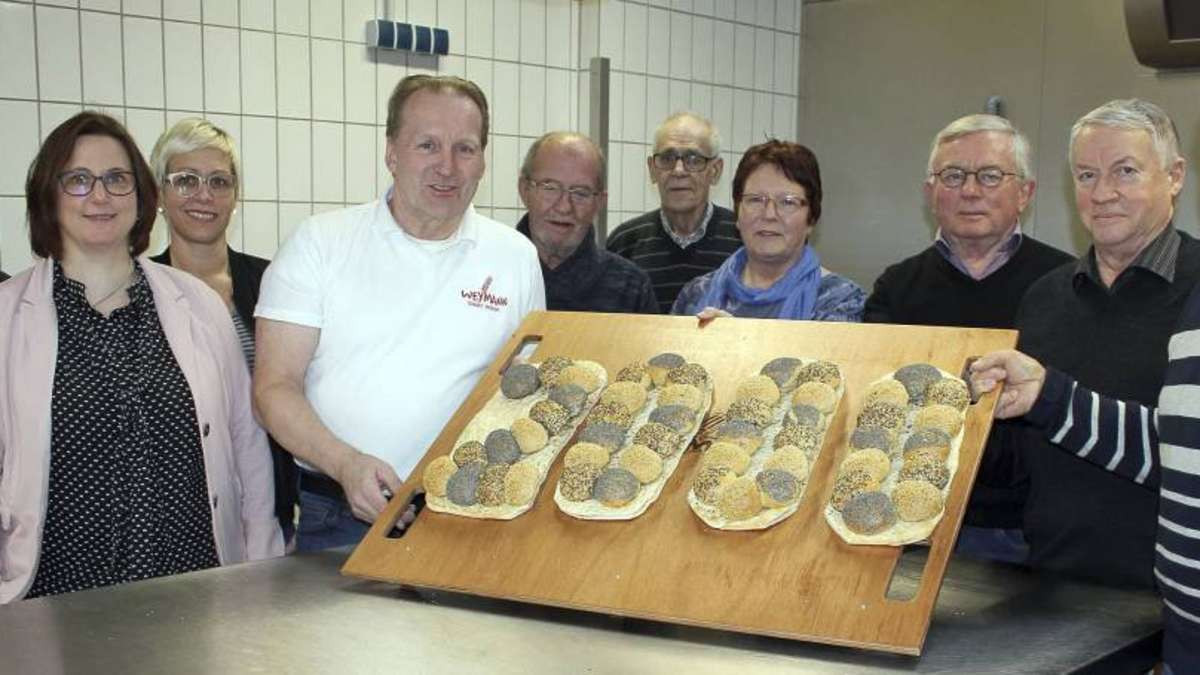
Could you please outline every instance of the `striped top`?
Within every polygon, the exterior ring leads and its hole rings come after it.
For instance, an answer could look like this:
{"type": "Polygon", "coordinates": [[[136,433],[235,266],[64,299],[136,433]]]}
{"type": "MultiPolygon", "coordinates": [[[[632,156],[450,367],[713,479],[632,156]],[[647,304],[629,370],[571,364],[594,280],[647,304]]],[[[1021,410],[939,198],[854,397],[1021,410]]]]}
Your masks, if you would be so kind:
{"type": "MultiPolygon", "coordinates": [[[[1200,654],[1195,653],[1195,641],[1200,639],[1200,286],[1192,293],[1182,313],[1178,329],[1169,341],[1169,361],[1157,410],[1139,404],[1112,399],[1087,389],[1057,370],[1048,370],[1045,385],[1027,419],[1045,430],[1051,441],[1106,469],[1159,492],[1159,510],[1155,556],[1155,575],[1166,606],[1167,636],[1164,649],[1166,660],[1178,672],[1196,672],[1200,667],[1200,654]]],[[[1113,555],[1121,555],[1118,542],[1113,555]]]]}
{"type": "Polygon", "coordinates": [[[683,248],[665,232],[660,210],[654,210],[623,223],[608,236],[607,249],[632,261],[649,275],[661,313],[668,313],[683,287],[691,280],[716,269],[743,244],[736,227],[736,218],[733,212],[720,206],[713,206],[711,217],[704,226],[704,236],[683,248]]]}
{"type": "Polygon", "coordinates": [[[253,332],[242,319],[236,308],[232,308],[230,311],[231,316],[244,358],[245,358],[249,372],[253,374],[255,366],[255,340],[253,332]]]}

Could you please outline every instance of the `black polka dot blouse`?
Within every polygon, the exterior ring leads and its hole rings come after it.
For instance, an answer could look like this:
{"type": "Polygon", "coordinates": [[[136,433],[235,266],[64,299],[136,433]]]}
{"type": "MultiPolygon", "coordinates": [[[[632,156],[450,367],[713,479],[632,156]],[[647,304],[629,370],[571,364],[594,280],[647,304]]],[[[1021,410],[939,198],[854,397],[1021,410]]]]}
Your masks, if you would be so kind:
{"type": "Polygon", "coordinates": [[[131,302],[104,317],[88,304],[82,284],[67,278],[56,260],[54,267],[53,295],[58,317],[58,347],[51,402],[51,446],[47,511],[37,572],[27,597],[57,594],[218,566],[219,562],[214,540],[203,456],[192,394],[158,320],[154,297],[139,265],[135,262],[135,280],[127,291],[131,302]]]}

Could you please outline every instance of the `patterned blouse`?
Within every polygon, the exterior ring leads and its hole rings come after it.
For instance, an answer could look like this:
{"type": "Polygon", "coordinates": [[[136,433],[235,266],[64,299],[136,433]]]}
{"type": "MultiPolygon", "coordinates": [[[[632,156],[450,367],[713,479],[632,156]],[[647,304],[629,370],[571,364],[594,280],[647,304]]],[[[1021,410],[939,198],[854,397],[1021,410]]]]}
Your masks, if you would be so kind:
{"type": "Polygon", "coordinates": [[[54,262],[53,296],[58,316],[58,346],[51,405],[51,447],[47,510],[38,569],[27,598],[62,593],[218,566],[203,454],[192,394],[162,329],[149,284],[135,260],[135,280],[127,290],[131,302],[105,317],[88,304],[82,283],[66,278],[58,261],[54,262]]]}

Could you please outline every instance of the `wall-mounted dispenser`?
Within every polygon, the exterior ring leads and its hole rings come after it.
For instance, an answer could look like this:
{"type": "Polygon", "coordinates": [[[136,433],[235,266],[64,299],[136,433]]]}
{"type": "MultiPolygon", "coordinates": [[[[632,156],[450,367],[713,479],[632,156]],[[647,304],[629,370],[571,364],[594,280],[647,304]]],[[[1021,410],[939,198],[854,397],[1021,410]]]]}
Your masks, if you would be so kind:
{"type": "Polygon", "coordinates": [[[374,19],[366,23],[366,43],[368,47],[405,51],[422,54],[446,55],[449,51],[449,34],[447,30],[382,19],[374,19]]]}

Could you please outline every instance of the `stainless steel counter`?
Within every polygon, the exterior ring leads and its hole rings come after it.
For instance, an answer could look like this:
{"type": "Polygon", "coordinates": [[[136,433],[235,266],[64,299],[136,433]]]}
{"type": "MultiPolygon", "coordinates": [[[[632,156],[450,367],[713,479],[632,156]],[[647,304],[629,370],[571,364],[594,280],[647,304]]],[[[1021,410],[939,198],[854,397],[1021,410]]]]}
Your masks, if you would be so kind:
{"type": "Polygon", "coordinates": [[[420,592],[340,576],[337,571],[349,552],[341,550],[226,568],[0,607],[0,673],[86,672],[91,673],[371,673],[375,672],[628,673],[873,672],[884,671],[1006,673],[1057,672],[1097,669],[1142,673],[1153,664],[1152,650],[1159,621],[1159,600],[1151,593],[1118,591],[1047,578],[1014,567],[956,559],[949,566],[922,657],[906,657],[677,626],[442,593],[420,592]]]}

